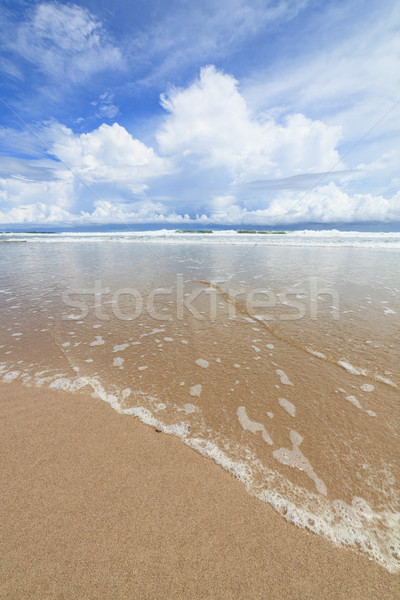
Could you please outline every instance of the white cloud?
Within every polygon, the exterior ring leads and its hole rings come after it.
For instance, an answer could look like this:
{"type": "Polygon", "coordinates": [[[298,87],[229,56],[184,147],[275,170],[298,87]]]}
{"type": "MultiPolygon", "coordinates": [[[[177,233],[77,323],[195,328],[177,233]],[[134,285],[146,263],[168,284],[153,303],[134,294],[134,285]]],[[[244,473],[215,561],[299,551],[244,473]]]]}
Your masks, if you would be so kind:
{"type": "MultiPolygon", "coordinates": [[[[336,222],[400,220],[400,185],[378,191],[367,188],[368,178],[361,194],[363,180],[368,176],[385,178],[397,165],[398,153],[390,152],[373,161],[360,163],[356,172],[344,170],[336,148],[341,130],[300,114],[289,115],[282,123],[268,115],[250,110],[234,78],[210,66],[202,69],[200,77],[185,89],[173,89],[161,100],[166,113],[155,135],[159,146],[154,149],[137,139],[118,123],[104,124],[91,132],[78,134],[58,122],[44,124],[40,134],[40,149],[36,152],[30,136],[4,129],[4,139],[10,137],[15,145],[32,151],[33,159],[10,158],[15,176],[0,178],[0,223],[151,223],[173,223],[184,222],[269,225],[312,221],[324,223],[336,222]],[[42,153],[46,144],[53,158],[42,153]],[[332,175],[328,172],[336,163],[338,168],[332,175]]],[[[111,103],[112,98],[106,94],[99,100],[111,103]]]]}
{"type": "Polygon", "coordinates": [[[239,91],[237,81],[231,76],[218,71],[212,65],[201,69],[200,78],[186,89],[172,89],[169,94],[161,97],[162,106],[170,113],[157,135],[161,151],[166,154],[179,155],[208,168],[225,167],[236,180],[260,177],[280,177],[299,173],[321,171],[333,168],[340,159],[336,149],[340,134],[340,128],[326,125],[319,121],[313,121],[300,114],[289,115],[283,124],[279,124],[270,117],[258,117],[252,114],[239,91]]]}
{"type": "Polygon", "coordinates": [[[73,196],[73,178],[64,173],[55,181],[36,181],[26,178],[12,177],[0,179],[0,203],[4,202],[6,204],[17,207],[33,205],[37,203],[49,204],[47,206],[69,207],[74,203],[73,196]]]}
{"type": "Polygon", "coordinates": [[[190,221],[189,216],[181,215],[168,209],[163,203],[148,201],[138,202],[133,205],[120,203],[113,203],[105,201],[97,201],[94,205],[94,212],[82,214],[82,218],[88,220],[88,222],[109,223],[149,223],[153,222],[166,223],[177,223],[186,221],[190,221]]]}
{"type": "MultiPolygon", "coordinates": [[[[150,181],[154,178],[169,172],[171,167],[168,160],[159,157],[152,149],[130,135],[125,128],[116,123],[111,126],[104,124],[94,131],[84,134],[74,134],[72,130],[58,123],[53,123],[43,128],[39,138],[48,143],[50,151],[57,160],[41,159],[31,161],[28,168],[24,161],[14,161],[14,168],[21,163],[21,176],[5,177],[0,180],[0,223],[33,222],[104,222],[108,219],[113,222],[124,221],[128,218],[141,220],[163,218],[168,211],[163,204],[146,201],[144,195],[150,181]]],[[[22,136],[22,141],[26,146],[29,140],[22,136]]]]}
{"type": "MultiPolygon", "coordinates": [[[[355,142],[384,117],[374,131],[368,136],[369,141],[376,136],[383,143],[382,154],[389,141],[383,134],[392,135],[397,129],[399,107],[385,118],[385,114],[399,100],[397,75],[400,71],[400,13],[396,2],[389,2],[371,5],[370,10],[360,11],[359,5],[350,3],[338,6],[332,4],[331,11],[339,13],[339,20],[331,23],[329,10],[319,28],[315,25],[313,35],[300,46],[297,54],[292,53],[265,69],[259,68],[248,75],[243,83],[244,96],[256,111],[278,106],[283,114],[294,109],[323,118],[325,122],[341,125],[344,140],[355,142]],[[345,18],[341,22],[340,15],[343,11],[345,18]]],[[[349,161],[353,155],[356,161],[360,161],[359,150],[366,151],[364,144],[352,151],[349,161]]]]}
{"type": "Polygon", "coordinates": [[[105,93],[101,94],[98,101],[93,101],[91,104],[97,108],[96,114],[95,116],[99,118],[104,117],[110,119],[114,119],[119,112],[118,107],[113,104],[114,94],[107,92],[103,92],[105,93]]]}
{"type": "Polygon", "coordinates": [[[53,3],[43,3],[36,6],[32,18],[22,23],[19,27],[16,38],[8,41],[8,46],[39,68],[45,74],[61,79],[67,79],[75,82],[83,80],[88,76],[107,69],[123,67],[124,63],[120,50],[108,39],[107,35],[100,22],[87,10],[74,4],[68,5],[53,3]]]}
{"type": "Polygon", "coordinates": [[[157,156],[154,150],[129,134],[126,129],[115,122],[112,126],[104,124],[92,132],[76,135],[68,128],[59,124],[54,124],[47,130],[47,136],[51,141],[51,152],[73,170],[74,173],[87,182],[112,182],[129,184],[135,186],[152,177],[167,173],[170,167],[167,160],[157,156]]]}
{"type": "Polygon", "coordinates": [[[72,182],[35,183],[28,180],[0,180],[0,222],[4,224],[26,223],[83,225],[94,223],[102,224],[113,223],[187,223],[237,225],[254,225],[275,226],[281,224],[304,222],[330,223],[335,222],[400,221],[400,192],[389,198],[367,194],[350,195],[341,190],[333,183],[320,187],[305,195],[292,192],[281,192],[268,206],[252,209],[238,204],[234,196],[222,196],[214,198],[214,208],[206,213],[199,211],[198,215],[190,217],[184,212],[175,209],[163,202],[156,202],[146,199],[133,203],[97,199],[91,205],[91,209],[86,211],[74,211],[71,200],[72,182]],[[4,197],[7,201],[6,206],[1,208],[4,197]]]}
{"type": "Polygon", "coordinates": [[[69,209],[74,203],[74,191],[72,178],[65,175],[56,181],[35,181],[25,178],[17,178],[13,177],[0,179],[0,222],[4,224],[15,223],[41,223],[70,221],[69,209]]]}
{"type": "Polygon", "coordinates": [[[324,223],[345,222],[343,223],[377,221],[400,221],[400,191],[390,198],[368,194],[355,194],[351,195],[340,189],[332,182],[327,185],[321,186],[305,194],[288,191],[281,192],[266,207],[262,207],[252,210],[237,204],[233,200],[231,206],[224,206],[222,211],[217,208],[210,216],[208,220],[212,223],[220,223],[265,224],[272,225],[305,222],[324,223]]]}

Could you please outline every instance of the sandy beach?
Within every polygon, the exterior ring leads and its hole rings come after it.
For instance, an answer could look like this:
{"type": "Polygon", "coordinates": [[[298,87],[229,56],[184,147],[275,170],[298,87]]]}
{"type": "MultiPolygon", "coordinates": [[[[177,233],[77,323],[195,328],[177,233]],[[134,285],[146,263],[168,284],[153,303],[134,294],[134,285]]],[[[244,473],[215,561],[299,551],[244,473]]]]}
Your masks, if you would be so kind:
{"type": "Polygon", "coordinates": [[[80,598],[118,599],[131,598],[194,598],[387,599],[398,599],[400,579],[354,551],[334,547],[331,543],[289,524],[267,505],[250,496],[234,478],[211,461],[202,457],[175,438],[155,431],[131,417],[118,414],[105,404],[86,395],[51,390],[28,388],[14,384],[0,384],[2,501],[0,597],[5,598],[80,598]]]}

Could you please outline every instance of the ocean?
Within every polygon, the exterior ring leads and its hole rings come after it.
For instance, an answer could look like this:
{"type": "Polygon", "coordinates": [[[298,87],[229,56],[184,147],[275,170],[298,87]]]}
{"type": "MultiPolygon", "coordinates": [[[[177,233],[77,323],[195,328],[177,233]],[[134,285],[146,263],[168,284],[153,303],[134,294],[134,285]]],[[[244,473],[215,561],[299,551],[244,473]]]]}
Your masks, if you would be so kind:
{"type": "Polygon", "coordinates": [[[166,434],[176,435],[186,444],[233,474],[248,490],[295,525],[368,555],[392,572],[400,571],[399,439],[400,409],[399,343],[400,285],[399,277],[400,233],[379,233],[306,230],[281,233],[223,231],[185,232],[163,230],[134,232],[0,233],[0,378],[11,385],[42,386],[65,390],[65,403],[72,393],[91,392],[94,398],[107,402],[117,411],[136,418],[166,434]]]}

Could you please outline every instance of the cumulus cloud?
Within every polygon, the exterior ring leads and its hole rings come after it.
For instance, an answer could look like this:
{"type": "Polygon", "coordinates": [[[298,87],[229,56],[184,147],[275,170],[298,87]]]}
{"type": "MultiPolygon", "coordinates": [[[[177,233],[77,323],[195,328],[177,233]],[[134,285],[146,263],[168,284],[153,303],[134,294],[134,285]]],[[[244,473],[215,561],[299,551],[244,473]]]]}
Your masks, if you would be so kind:
{"type": "Polygon", "coordinates": [[[19,177],[0,178],[0,222],[4,224],[15,223],[41,223],[70,221],[70,214],[68,209],[74,203],[73,196],[73,183],[72,178],[65,175],[54,181],[34,181],[27,178],[19,177]]]}
{"type": "Polygon", "coordinates": [[[120,51],[109,39],[101,23],[86,9],[75,4],[67,5],[52,3],[42,3],[36,5],[32,16],[18,27],[16,38],[8,40],[8,46],[47,75],[61,79],[66,79],[76,82],[83,80],[88,76],[107,69],[123,67],[124,62],[120,51]]]}
{"type": "MultiPolygon", "coordinates": [[[[311,221],[323,223],[336,222],[400,220],[399,186],[385,191],[349,191],[355,180],[379,173],[383,176],[397,164],[398,154],[391,153],[358,165],[357,170],[344,170],[337,149],[340,129],[300,114],[289,115],[281,122],[271,114],[250,110],[235,79],[211,66],[202,69],[199,77],[184,89],[172,89],[160,99],[166,112],[155,134],[156,144],[153,148],[136,138],[121,124],[103,124],[93,131],[78,133],[58,122],[44,123],[40,133],[40,148],[36,149],[30,136],[7,130],[2,137],[13,139],[14,146],[32,150],[32,160],[14,159],[14,176],[0,179],[0,223],[7,223],[175,223],[184,222],[270,225],[311,221]]],[[[111,105],[112,97],[106,95],[99,99],[111,105]]]]}
{"type": "Polygon", "coordinates": [[[56,123],[47,130],[46,134],[51,143],[50,150],[55,156],[73,170],[76,175],[88,182],[105,181],[118,183],[122,182],[134,186],[152,177],[167,173],[169,169],[167,160],[156,155],[155,151],[134,137],[123,127],[116,123],[112,125],[103,124],[94,131],[78,135],[73,133],[71,129],[56,123]]]}
{"type": "Polygon", "coordinates": [[[38,203],[46,203],[50,206],[66,207],[71,206],[73,195],[73,185],[72,178],[66,174],[62,174],[56,181],[34,181],[27,178],[18,177],[0,178],[0,203],[7,203],[11,208],[16,207],[24,207],[38,203]]]}
{"type": "MultiPolygon", "coordinates": [[[[0,223],[35,222],[49,223],[54,222],[106,222],[108,217],[111,223],[130,219],[156,219],[157,215],[166,216],[167,210],[163,204],[143,202],[143,196],[151,180],[169,172],[170,165],[167,160],[158,156],[154,150],[135,138],[123,127],[116,123],[111,126],[104,124],[87,134],[77,134],[63,125],[55,122],[44,126],[40,134],[41,144],[46,141],[53,160],[47,158],[30,161],[29,170],[23,161],[14,161],[14,165],[22,164],[21,175],[0,179],[0,223]]],[[[25,135],[21,140],[26,144],[25,135]]]]}
{"type": "Polygon", "coordinates": [[[320,121],[313,121],[301,114],[290,114],[283,123],[277,123],[272,117],[252,114],[238,88],[238,82],[230,75],[222,73],[212,66],[202,68],[199,79],[185,89],[172,89],[169,94],[160,96],[162,105],[169,114],[157,135],[157,139],[161,150],[165,154],[180,155],[205,167],[224,167],[237,180],[257,177],[281,177],[298,173],[321,171],[333,168],[340,158],[336,150],[341,128],[326,125],[320,121]]]}
{"type": "Polygon", "coordinates": [[[319,187],[305,194],[288,191],[280,192],[267,206],[251,210],[232,201],[232,205],[224,206],[223,210],[217,209],[210,215],[209,222],[214,223],[230,223],[275,225],[280,223],[285,224],[292,224],[302,222],[327,223],[342,222],[346,223],[376,221],[400,221],[400,191],[388,199],[380,195],[364,194],[349,194],[337,187],[335,183],[331,182],[329,184],[319,187]]]}

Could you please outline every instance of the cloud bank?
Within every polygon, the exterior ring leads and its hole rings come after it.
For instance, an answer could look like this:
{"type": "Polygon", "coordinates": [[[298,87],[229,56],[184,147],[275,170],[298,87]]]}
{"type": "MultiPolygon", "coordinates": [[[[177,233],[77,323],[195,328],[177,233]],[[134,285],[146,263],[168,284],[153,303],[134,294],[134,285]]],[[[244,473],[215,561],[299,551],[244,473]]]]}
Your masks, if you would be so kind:
{"type": "MultiPolygon", "coordinates": [[[[299,113],[290,113],[279,119],[273,110],[252,111],[241,92],[239,83],[233,76],[210,65],[201,69],[199,76],[185,87],[171,88],[159,98],[164,114],[153,133],[153,146],[146,144],[117,122],[111,125],[104,123],[91,131],[80,133],[56,121],[42,123],[37,131],[6,130],[9,137],[31,151],[30,159],[14,156],[13,175],[0,179],[0,223],[9,224],[178,223],[251,224],[270,225],[311,221],[320,223],[339,222],[400,220],[400,193],[396,192],[385,197],[381,194],[352,192],[354,182],[393,163],[393,155],[389,154],[372,163],[364,163],[356,169],[348,169],[338,149],[342,133],[341,128],[299,113]]],[[[86,12],[75,14],[76,8],[72,7],[76,19],[66,27],[73,27],[77,39],[97,49],[98,25],[89,21],[86,12]]],[[[57,39],[62,28],[58,14],[46,9],[39,22],[51,20],[51,40],[57,39]]],[[[78,62],[76,76],[84,74],[78,62]]],[[[110,47],[107,55],[117,57],[110,47]]],[[[42,44],[44,33],[37,38],[42,44]]]]}

